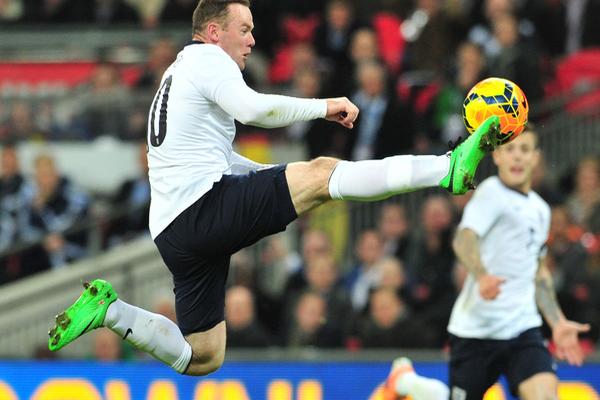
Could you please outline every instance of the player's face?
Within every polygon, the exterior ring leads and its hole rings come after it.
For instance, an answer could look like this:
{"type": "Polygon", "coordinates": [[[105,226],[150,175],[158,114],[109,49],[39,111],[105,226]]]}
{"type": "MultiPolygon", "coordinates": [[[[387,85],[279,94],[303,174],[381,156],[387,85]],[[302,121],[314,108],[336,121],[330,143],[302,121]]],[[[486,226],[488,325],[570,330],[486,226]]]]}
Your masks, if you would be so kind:
{"type": "Polygon", "coordinates": [[[499,147],[493,154],[494,161],[498,168],[498,174],[503,183],[508,186],[523,192],[530,191],[533,171],[539,161],[540,155],[536,145],[536,138],[532,133],[524,132],[512,141],[499,147]]]}
{"type": "Polygon", "coordinates": [[[244,70],[247,58],[251,52],[251,48],[256,44],[252,32],[254,27],[252,15],[249,8],[237,3],[229,5],[228,23],[219,31],[219,40],[218,45],[234,60],[241,70],[244,70]]]}

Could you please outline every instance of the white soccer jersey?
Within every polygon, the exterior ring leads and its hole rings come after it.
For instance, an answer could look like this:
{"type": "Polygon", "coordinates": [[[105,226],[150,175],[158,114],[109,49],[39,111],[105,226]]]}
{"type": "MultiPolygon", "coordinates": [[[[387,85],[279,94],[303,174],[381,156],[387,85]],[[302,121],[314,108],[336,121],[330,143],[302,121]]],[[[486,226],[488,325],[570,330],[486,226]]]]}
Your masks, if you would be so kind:
{"type": "Polygon", "coordinates": [[[504,185],[496,175],[487,179],[479,186],[470,202],[466,206],[463,217],[458,229],[468,228],[476,232],[480,240],[480,249],[482,262],[488,273],[505,278],[506,282],[501,285],[500,295],[494,300],[485,300],[480,296],[478,283],[472,274],[468,275],[463,288],[453,308],[448,328],[449,332],[461,338],[502,339],[506,340],[516,337],[525,330],[542,325],[542,321],[535,300],[535,278],[539,264],[539,257],[548,236],[550,221],[550,207],[539,195],[532,191],[525,195],[504,185]]]}
{"type": "MultiPolygon", "coordinates": [[[[321,118],[326,115],[327,105],[325,100],[295,98],[257,93],[245,84],[239,67],[227,53],[216,45],[195,43],[187,46],[179,53],[175,62],[168,68],[163,76],[160,87],[151,106],[148,122],[148,148],[149,178],[151,186],[150,231],[154,239],[181,213],[208,191],[224,175],[240,170],[240,157],[233,153],[232,145],[235,135],[234,118],[245,124],[263,127],[276,127],[285,126],[293,122],[321,118]]],[[[249,162],[246,167],[254,168],[249,162]]]]}

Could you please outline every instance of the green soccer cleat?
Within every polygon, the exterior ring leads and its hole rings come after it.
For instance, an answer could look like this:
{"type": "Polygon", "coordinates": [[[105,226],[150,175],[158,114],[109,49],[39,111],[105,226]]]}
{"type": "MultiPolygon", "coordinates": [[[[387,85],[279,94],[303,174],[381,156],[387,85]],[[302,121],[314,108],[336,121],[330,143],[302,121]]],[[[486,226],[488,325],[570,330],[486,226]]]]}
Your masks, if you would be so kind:
{"type": "Polygon", "coordinates": [[[488,152],[492,151],[501,144],[499,126],[499,118],[496,116],[492,116],[482,123],[473,134],[453,149],[450,156],[450,169],[448,175],[441,180],[439,185],[455,195],[460,195],[465,193],[469,190],[475,188],[474,181],[476,170],[480,162],[488,152]]]}
{"type": "Polygon", "coordinates": [[[109,282],[100,279],[96,279],[90,283],[87,282],[83,284],[85,289],[78,299],[68,308],[63,312],[56,316],[56,326],[51,329],[48,333],[50,337],[48,342],[48,346],[51,351],[57,351],[85,333],[102,326],[109,305],[119,297],[109,282]]]}

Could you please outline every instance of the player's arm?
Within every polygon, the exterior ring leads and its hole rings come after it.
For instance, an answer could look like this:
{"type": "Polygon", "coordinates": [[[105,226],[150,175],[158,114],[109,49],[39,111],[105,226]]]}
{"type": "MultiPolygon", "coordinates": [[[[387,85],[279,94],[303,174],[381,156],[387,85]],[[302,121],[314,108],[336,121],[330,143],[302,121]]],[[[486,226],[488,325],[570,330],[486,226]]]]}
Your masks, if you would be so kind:
{"type": "Polygon", "coordinates": [[[348,128],[352,128],[359,109],[346,98],[326,99],[309,99],[259,93],[248,87],[242,79],[232,79],[223,82],[217,89],[214,98],[218,105],[237,120],[246,125],[251,125],[266,128],[273,128],[286,126],[299,121],[306,121],[323,118],[337,122],[348,128]]]}
{"type": "Polygon", "coordinates": [[[462,228],[457,233],[453,243],[453,248],[458,259],[468,272],[474,275],[479,284],[479,289],[481,297],[487,300],[492,300],[497,297],[500,291],[500,286],[505,280],[505,279],[488,273],[481,259],[480,250],[479,238],[476,232],[468,228],[462,228]]]}
{"type": "Polygon", "coordinates": [[[562,311],[558,303],[552,277],[545,261],[545,257],[541,257],[535,281],[536,287],[536,302],[542,314],[552,330],[553,340],[556,346],[556,352],[559,359],[565,360],[571,364],[579,365],[583,362],[584,356],[583,352],[579,344],[578,337],[579,333],[587,332],[590,328],[589,324],[582,324],[567,320],[562,311]]]}

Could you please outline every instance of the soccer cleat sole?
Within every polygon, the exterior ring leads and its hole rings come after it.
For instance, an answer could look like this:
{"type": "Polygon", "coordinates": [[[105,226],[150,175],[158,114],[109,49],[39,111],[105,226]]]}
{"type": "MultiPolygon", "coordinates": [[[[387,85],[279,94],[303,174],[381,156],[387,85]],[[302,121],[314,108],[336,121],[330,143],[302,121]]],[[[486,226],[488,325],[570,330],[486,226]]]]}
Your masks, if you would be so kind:
{"type": "MultiPolygon", "coordinates": [[[[69,315],[70,310],[74,307],[72,305],[64,311],[59,314],[55,316],[55,326],[48,331],[50,339],[50,344],[53,346],[57,346],[61,338],[61,336],[69,327],[72,321],[69,315]]],[[[84,282],[83,285],[85,289],[94,297],[98,295],[98,289],[92,285],[88,282],[84,282]]],[[[80,336],[87,332],[88,327],[78,336],[80,336]]],[[[50,349],[53,350],[60,350],[58,349],[50,349]]]]}
{"type": "Polygon", "coordinates": [[[480,149],[486,152],[490,152],[496,149],[501,143],[501,135],[500,130],[498,125],[492,125],[486,134],[483,135],[479,144],[480,149]]]}

